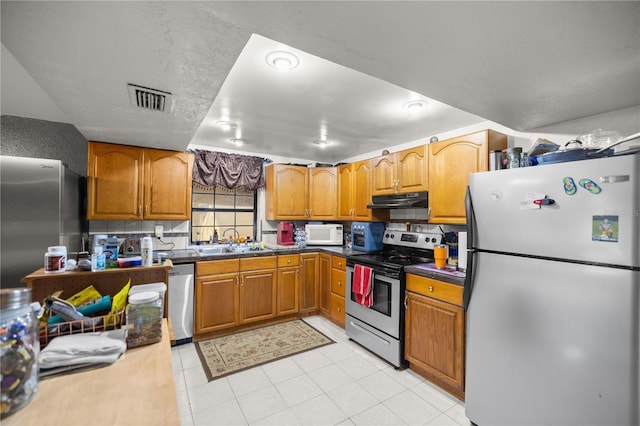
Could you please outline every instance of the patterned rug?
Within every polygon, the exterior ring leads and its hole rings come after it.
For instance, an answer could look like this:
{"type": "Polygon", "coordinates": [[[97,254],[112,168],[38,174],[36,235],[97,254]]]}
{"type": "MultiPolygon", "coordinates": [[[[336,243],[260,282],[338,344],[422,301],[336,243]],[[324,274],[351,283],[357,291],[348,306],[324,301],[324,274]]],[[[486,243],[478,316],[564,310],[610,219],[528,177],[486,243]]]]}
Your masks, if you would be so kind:
{"type": "Polygon", "coordinates": [[[302,320],[291,321],[221,337],[196,343],[196,349],[206,374],[209,381],[250,368],[306,351],[330,344],[335,342],[302,320]]]}

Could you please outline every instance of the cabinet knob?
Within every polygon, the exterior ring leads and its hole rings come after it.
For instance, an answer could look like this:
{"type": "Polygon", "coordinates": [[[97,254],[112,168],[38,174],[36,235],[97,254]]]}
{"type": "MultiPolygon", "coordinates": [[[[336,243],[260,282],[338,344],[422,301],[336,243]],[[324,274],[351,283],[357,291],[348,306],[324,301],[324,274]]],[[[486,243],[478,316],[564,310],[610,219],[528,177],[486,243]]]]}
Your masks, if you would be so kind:
{"type": "Polygon", "coordinates": [[[431,286],[429,286],[428,289],[428,291],[432,292],[433,291],[433,287],[431,286]]]}
{"type": "Polygon", "coordinates": [[[337,309],[338,312],[341,312],[341,308],[339,306],[337,309]]]}
{"type": "Polygon", "coordinates": [[[342,268],[342,262],[338,262],[340,268],[341,266],[342,268]]]}
{"type": "Polygon", "coordinates": [[[337,284],[339,286],[341,286],[342,284],[339,280],[337,284]]]}
{"type": "Polygon", "coordinates": [[[291,259],[288,259],[287,262],[289,265],[291,263],[291,259]]]}

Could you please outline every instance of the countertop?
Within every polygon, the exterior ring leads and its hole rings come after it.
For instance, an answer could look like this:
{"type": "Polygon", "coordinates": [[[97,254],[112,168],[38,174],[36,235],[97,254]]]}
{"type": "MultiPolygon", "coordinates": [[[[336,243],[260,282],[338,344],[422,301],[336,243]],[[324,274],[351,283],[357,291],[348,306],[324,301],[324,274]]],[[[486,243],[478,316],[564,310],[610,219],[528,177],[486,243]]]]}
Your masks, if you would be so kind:
{"type": "Polygon", "coordinates": [[[407,266],[405,268],[405,272],[445,282],[462,286],[464,285],[465,276],[463,272],[454,269],[448,266],[442,271],[438,270],[433,263],[428,263],[426,264],[422,264],[407,266]]]}
{"type": "Polygon", "coordinates": [[[308,246],[304,248],[299,248],[295,246],[274,246],[270,248],[268,247],[263,250],[254,251],[250,251],[242,253],[222,253],[206,255],[200,255],[195,249],[175,250],[163,250],[159,252],[166,252],[168,258],[172,260],[173,264],[181,264],[220,259],[225,259],[241,257],[252,257],[269,256],[281,254],[309,253],[314,252],[325,252],[342,256],[356,255],[365,253],[360,251],[349,249],[342,246],[308,246]]]}
{"type": "Polygon", "coordinates": [[[118,361],[106,367],[55,377],[40,381],[38,392],[29,404],[2,421],[2,426],[19,425],[179,425],[180,421],[172,365],[169,333],[166,318],[163,322],[161,342],[128,350],[118,361]]]}

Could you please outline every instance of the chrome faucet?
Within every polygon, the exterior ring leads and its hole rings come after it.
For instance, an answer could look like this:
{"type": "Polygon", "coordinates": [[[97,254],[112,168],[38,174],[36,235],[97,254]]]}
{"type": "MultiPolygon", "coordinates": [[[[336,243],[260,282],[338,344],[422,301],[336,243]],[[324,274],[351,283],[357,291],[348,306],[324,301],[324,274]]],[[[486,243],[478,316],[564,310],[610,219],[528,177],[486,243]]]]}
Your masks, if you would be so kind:
{"type": "MultiPolygon", "coordinates": [[[[223,231],[222,235],[223,239],[224,239],[226,232],[230,230],[234,231],[235,235],[239,242],[240,236],[240,235],[238,231],[234,228],[227,228],[227,229],[223,231]]],[[[233,242],[233,238],[230,238],[229,243],[230,246],[233,242]]]]}

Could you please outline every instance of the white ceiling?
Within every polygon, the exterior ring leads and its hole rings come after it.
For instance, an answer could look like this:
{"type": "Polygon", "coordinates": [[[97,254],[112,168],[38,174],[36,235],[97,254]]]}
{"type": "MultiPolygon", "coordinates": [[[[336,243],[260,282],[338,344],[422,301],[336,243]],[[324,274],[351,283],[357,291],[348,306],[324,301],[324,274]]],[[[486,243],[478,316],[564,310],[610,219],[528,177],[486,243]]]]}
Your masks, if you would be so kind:
{"type": "MultiPolygon", "coordinates": [[[[239,124],[236,129],[249,143],[239,149],[257,153],[332,162],[460,128],[487,119],[521,132],[640,104],[640,2],[482,2],[380,1],[332,2],[222,2],[2,2],[2,44],[87,139],[182,150],[191,144],[234,149],[227,139],[238,135],[222,132],[210,122],[226,118],[239,124]],[[169,114],[135,110],[128,100],[127,82],[171,92],[174,104],[169,114]],[[302,60],[298,68],[281,75],[265,65],[264,53],[276,46],[296,52],[302,60]],[[415,98],[432,99],[427,110],[411,116],[401,113],[400,104],[415,98]],[[320,138],[323,127],[334,145],[320,150],[310,142],[320,138]]],[[[28,97],[5,99],[3,87],[2,113],[34,111],[33,118],[41,118],[28,97]]],[[[3,86],[12,82],[3,74],[3,86]]]]}

